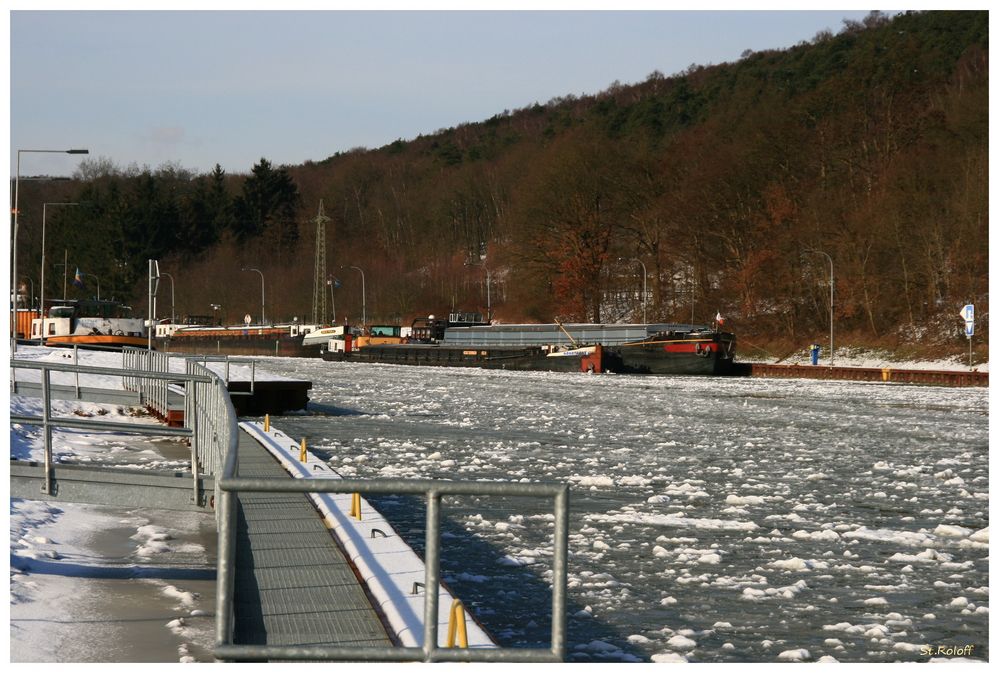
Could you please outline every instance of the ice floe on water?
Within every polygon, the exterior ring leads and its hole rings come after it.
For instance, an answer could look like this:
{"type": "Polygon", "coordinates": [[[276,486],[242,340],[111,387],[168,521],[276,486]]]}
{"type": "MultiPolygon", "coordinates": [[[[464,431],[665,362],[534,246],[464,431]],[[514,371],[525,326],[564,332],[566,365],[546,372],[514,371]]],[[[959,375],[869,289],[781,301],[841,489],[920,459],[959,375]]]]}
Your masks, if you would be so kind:
{"type": "MultiPolygon", "coordinates": [[[[841,382],[571,375],[275,361],[289,364],[284,373],[314,380],[313,398],[347,412],[291,420],[294,432],[328,445],[330,464],[355,476],[402,475],[414,477],[562,481],[571,484],[569,658],[573,661],[790,661],[927,661],[919,647],[931,641],[975,644],[971,659],[987,658],[987,596],[969,590],[987,586],[988,530],[987,391],[841,382]]],[[[522,626],[548,611],[543,582],[550,574],[550,555],[524,553],[548,549],[541,503],[514,505],[481,498],[453,505],[468,537],[454,538],[455,578],[466,572],[477,579],[453,582],[454,589],[489,607],[482,619],[507,645],[544,644],[547,636],[522,626]],[[524,514],[523,528],[495,526],[513,514],[524,514]],[[479,541],[496,549],[474,551],[479,541]]]]}

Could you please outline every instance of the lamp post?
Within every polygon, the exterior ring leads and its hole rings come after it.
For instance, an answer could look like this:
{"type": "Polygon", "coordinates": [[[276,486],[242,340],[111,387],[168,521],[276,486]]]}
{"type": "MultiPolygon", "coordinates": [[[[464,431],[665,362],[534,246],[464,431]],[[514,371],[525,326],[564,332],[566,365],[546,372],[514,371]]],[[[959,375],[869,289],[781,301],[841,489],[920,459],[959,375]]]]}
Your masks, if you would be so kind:
{"type": "Polygon", "coordinates": [[[248,268],[244,267],[241,271],[252,271],[258,273],[261,279],[261,325],[266,324],[265,317],[265,296],[264,275],[259,269],[253,268],[248,268]]]}
{"type": "Polygon", "coordinates": [[[365,283],[365,279],[363,270],[356,266],[350,266],[349,268],[356,270],[361,274],[362,286],[362,329],[366,324],[366,304],[365,283]]]}
{"type": "Polygon", "coordinates": [[[833,261],[830,255],[822,251],[813,249],[806,249],[806,252],[820,254],[826,257],[830,265],[830,279],[829,281],[830,287],[830,366],[834,366],[834,274],[833,261]]]}
{"type": "Polygon", "coordinates": [[[491,321],[491,272],[484,262],[478,263],[465,262],[465,266],[481,266],[485,272],[487,289],[487,321],[491,321]]]}
{"type": "Polygon", "coordinates": [[[45,295],[46,240],[46,224],[47,208],[49,205],[56,206],[75,206],[80,204],[73,202],[48,202],[43,204],[42,233],[41,243],[42,247],[41,252],[40,305],[41,321],[41,344],[44,345],[45,341],[45,325],[44,321],[45,317],[44,301],[45,295]]]}
{"type": "Polygon", "coordinates": [[[171,285],[171,324],[176,324],[175,316],[175,312],[174,279],[170,274],[165,272],[161,272],[161,275],[165,276],[170,279],[171,285]]]}
{"type": "Polygon", "coordinates": [[[16,166],[14,210],[14,218],[12,234],[12,252],[11,287],[14,292],[14,299],[11,310],[11,325],[12,329],[11,340],[11,352],[16,353],[16,338],[17,332],[16,323],[17,297],[16,293],[17,269],[17,244],[19,217],[19,198],[20,162],[22,153],[54,153],[77,154],[89,154],[89,150],[85,149],[53,150],[17,149],[16,166]]]}
{"type": "Polygon", "coordinates": [[[643,270],[643,278],[642,276],[643,284],[642,305],[643,311],[643,323],[647,324],[647,270],[646,266],[642,260],[637,258],[631,258],[631,261],[635,261],[639,263],[643,270]]]}

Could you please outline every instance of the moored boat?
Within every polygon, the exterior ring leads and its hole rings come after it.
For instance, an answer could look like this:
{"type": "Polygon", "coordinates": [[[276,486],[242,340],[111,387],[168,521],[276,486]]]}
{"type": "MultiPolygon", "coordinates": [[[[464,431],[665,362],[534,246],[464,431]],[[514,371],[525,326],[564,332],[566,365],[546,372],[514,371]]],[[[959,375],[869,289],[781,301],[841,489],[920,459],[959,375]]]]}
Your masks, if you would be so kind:
{"type": "Polygon", "coordinates": [[[45,317],[31,320],[30,339],[43,340],[45,344],[58,345],[101,346],[116,347],[127,346],[146,347],[148,343],[148,334],[145,321],[140,318],[132,318],[130,307],[113,301],[87,300],[82,301],[68,300],[60,304],[49,307],[45,317]]]}
{"type": "Polygon", "coordinates": [[[353,337],[329,340],[322,357],[327,360],[446,366],[460,366],[545,371],[614,372],[619,373],[721,375],[731,373],[736,343],[734,334],[698,325],[665,323],[613,325],[609,324],[519,324],[515,325],[461,324],[436,320],[432,317],[413,322],[412,336],[397,343],[365,344],[353,337]]]}
{"type": "Polygon", "coordinates": [[[283,325],[253,325],[249,324],[225,326],[192,326],[160,325],[157,329],[158,334],[155,340],[156,348],[165,351],[209,355],[221,354],[250,356],[250,355],[294,357],[319,357],[319,348],[306,348],[303,344],[303,337],[315,330],[317,326],[294,323],[283,325]]]}

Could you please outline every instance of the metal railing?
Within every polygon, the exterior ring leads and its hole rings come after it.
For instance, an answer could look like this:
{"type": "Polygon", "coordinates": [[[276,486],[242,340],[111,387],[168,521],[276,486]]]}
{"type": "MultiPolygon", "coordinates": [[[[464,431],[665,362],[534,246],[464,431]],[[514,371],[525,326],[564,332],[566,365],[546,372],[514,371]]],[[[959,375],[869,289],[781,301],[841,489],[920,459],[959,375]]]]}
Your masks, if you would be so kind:
{"type": "MultiPolygon", "coordinates": [[[[155,411],[163,417],[167,417],[169,406],[169,387],[174,379],[154,378],[135,376],[122,376],[124,390],[138,392],[140,396],[140,403],[151,406],[155,411]]],[[[134,347],[122,347],[123,369],[163,373],[170,373],[170,359],[167,354],[134,347]]]]}
{"type": "Polygon", "coordinates": [[[224,371],[221,377],[227,387],[232,380],[230,376],[230,364],[237,364],[250,365],[250,387],[248,392],[244,391],[230,391],[229,395],[252,395],[255,391],[256,365],[256,360],[251,358],[234,358],[228,355],[218,355],[214,356],[204,355],[197,355],[195,356],[185,356],[186,360],[200,363],[207,368],[209,362],[221,362],[225,364],[224,371]]]}
{"type": "MultiPolygon", "coordinates": [[[[41,371],[42,415],[11,415],[11,423],[42,426],[44,438],[44,482],[41,493],[52,493],[52,430],[57,427],[157,436],[177,436],[190,438],[191,447],[191,469],[193,481],[193,502],[201,502],[199,474],[216,475],[223,464],[226,453],[234,450],[238,437],[236,415],[222,382],[213,372],[197,364],[189,364],[187,373],[175,373],[153,370],[161,364],[155,352],[142,351],[139,357],[126,356],[127,368],[97,367],[14,359],[10,360],[12,380],[16,380],[16,369],[41,371]],[[166,390],[171,382],[183,386],[185,405],[185,427],[181,428],[70,417],[54,416],[52,410],[51,378],[53,372],[64,372],[81,375],[113,376],[128,380],[148,399],[159,396],[159,389],[166,390]]],[[[219,490],[216,484],[216,503],[219,490]]]]}
{"type": "Polygon", "coordinates": [[[564,662],[566,644],[566,602],[568,555],[568,485],[546,483],[465,482],[452,481],[385,479],[359,480],[238,478],[238,453],[234,449],[229,455],[221,478],[216,481],[220,518],[216,610],[216,658],[230,660],[272,660],[379,661],[564,662]],[[423,647],[266,646],[233,644],[236,516],[236,495],[239,491],[298,493],[342,493],[422,495],[427,499],[425,536],[424,623],[423,647]],[[554,530],[551,649],[527,648],[450,649],[438,647],[440,565],[440,519],[441,497],[447,495],[549,497],[554,499],[554,530]]]}

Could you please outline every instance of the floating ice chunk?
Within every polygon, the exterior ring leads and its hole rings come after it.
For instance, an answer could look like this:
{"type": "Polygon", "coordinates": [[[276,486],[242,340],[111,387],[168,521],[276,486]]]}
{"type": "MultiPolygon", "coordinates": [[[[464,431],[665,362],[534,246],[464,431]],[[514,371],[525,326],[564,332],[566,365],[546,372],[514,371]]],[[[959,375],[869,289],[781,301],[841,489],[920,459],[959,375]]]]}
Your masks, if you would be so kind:
{"type": "Polygon", "coordinates": [[[656,663],[687,663],[688,659],[684,656],[676,652],[664,652],[652,655],[651,660],[656,663]]]}
{"type": "Polygon", "coordinates": [[[600,540],[595,540],[592,544],[592,548],[598,550],[606,550],[611,549],[609,545],[600,540]]]}
{"type": "Polygon", "coordinates": [[[962,596],[952,599],[949,604],[949,607],[956,608],[963,608],[968,607],[969,603],[968,599],[962,596]]]}
{"type": "Polygon", "coordinates": [[[646,644],[652,642],[649,638],[643,635],[637,634],[632,634],[627,637],[627,642],[635,644],[646,644]]]}
{"type": "Polygon", "coordinates": [[[717,564],[721,562],[721,558],[720,554],[716,553],[710,553],[702,555],[697,559],[697,563],[704,564],[717,564]]]}
{"type": "Polygon", "coordinates": [[[660,600],[660,604],[664,606],[674,605],[678,602],[677,599],[671,596],[667,596],[660,600]]]}
{"type": "Polygon", "coordinates": [[[813,569],[828,569],[828,563],[816,560],[808,560],[795,557],[794,558],[774,561],[768,564],[769,566],[785,570],[802,571],[809,571],[813,569]]]}
{"type": "Polygon", "coordinates": [[[936,527],[933,531],[934,534],[941,537],[948,537],[963,538],[969,536],[974,532],[970,529],[959,526],[942,524],[936,527]]]}
{"type": "Polygon", "coordinates": [[[689,528],[712,530],[723,530],[750,531],[759,528],[755,522],[747,521],[691,518],[678,513],[666,515],[660,514],[635,514],[589,515],[589,519],[594,521],[605,522],[635,523],[655,526],[689,528]]]}
{"type": "Polygon", "coordinates": [[[876,541],[913,546],[924,547],[933,542],[932,538],[925,533],[906,531],[900,531],[888,529],[870,529],[862,526],[856,530],[842,533],[842,538],[876,541]]]}
{"type": "Polygon", "coordinates": [[[840,539],[840,535],[836,532],[830,529],[823,529],[825,530],[811,531],[796,530],[791,535],[792,538],[800,540],[831,541],[836,541],[840,539]]]}
{"type": "Polygon", "coordinates": [[[655,495],[648,498],[646,502],[654,504],[662,504],[670,502],[670,497],[666,495],[655,495]]]}
{"type": "Polygon", "coordinates": [[[685,636],[677,634],[673,636],[667,641],[666,645],[672,649],[678,651],[687,651],[696,648],[697,642],[685,636]]]}
{"type": "Polygon", "coordinates": [[[725,502],[730,505],[757,505],[764,504],[765,500],[764,497],[751,495],[745,496],[739,496],[730,494],[726,498],[725,502]]]}
{"type": "Polygon", "coordinates": [[[786,650],[777,655],[778,660],[785,661],[805,661],[811,659],[811,653],[806,649],[800,648],[798,649],[786,650]]]}
{"type": "Polygon", "coordinates": [[[985,543],[987,544],[989,541],[989,526],[973,533],[968,538],[973,541],[985,543]]]}
{"type": "Polygon", "coordinates": [[[888,601],[882,597],[876,597],[872,598],[866,599],[862,602],[866,605],[876,606],[887,605],[888,601]]]}

